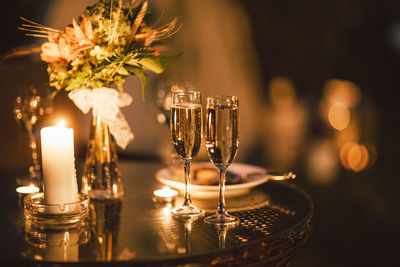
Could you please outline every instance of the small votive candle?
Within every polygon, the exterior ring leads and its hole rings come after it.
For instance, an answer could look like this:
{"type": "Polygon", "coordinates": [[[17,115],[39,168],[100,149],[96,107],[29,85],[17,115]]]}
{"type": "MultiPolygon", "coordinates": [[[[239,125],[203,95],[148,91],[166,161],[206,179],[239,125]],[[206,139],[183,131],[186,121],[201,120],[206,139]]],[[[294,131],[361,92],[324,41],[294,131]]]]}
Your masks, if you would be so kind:
{"type": "Polygon", "coordinates": [[[22,194],[27,194],[36,193],[40,191],[40,189],[36,186],[32,184],[28,185],[30,186],[20,186],[16,188],[16,192],[22,194]]]}
{"type": "Polygon", "coordinates": [[[166,186],[161,189],[156,190],[153,192],[154,196],[154,200],[162,202],[172,202],[178,194],[179,193],[175,190],[167,186],[166,186]]]}

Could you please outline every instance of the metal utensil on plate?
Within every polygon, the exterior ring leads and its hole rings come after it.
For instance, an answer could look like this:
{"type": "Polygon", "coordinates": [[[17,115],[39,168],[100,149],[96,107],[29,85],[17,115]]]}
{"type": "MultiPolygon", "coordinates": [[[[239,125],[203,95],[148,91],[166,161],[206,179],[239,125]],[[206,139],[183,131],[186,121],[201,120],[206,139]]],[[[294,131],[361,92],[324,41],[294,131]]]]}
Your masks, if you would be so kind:
{"type": "Polygon", "coordinates": [[[241,175],[233,172],[230,172],[228,169],[227,174],[227,184],[236,184],[243,183],[251,177],[255,176],[260,177],[258,176],[266,177],[270,180],[278,181],[289,180],[293,180],[296,178],[296,174],[293,172],[283,172],[271,170],[267,170],[264,172],[256,171],[258,172],[253,172],[242,174],[241,175]]]}
{"type": "Polygon", "coordinates": [[[245,174],[240,176],[243,181],[244,181],[250,177],[253,176],[263,176],[267,177],[271,180],[279,181],[286,180],[293,180],[296,178],[296,174],[292,172],[282,172],[270,170],[267,170],[267,171],[263,173],[257,172],[245,174]]]}

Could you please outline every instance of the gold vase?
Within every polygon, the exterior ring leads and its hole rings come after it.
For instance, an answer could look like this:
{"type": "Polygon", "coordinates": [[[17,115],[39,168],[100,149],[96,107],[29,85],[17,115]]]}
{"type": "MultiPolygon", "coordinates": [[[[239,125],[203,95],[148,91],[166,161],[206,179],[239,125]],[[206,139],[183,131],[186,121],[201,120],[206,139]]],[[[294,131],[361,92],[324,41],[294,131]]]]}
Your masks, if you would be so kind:
{"type": "Polygon", "coordinates": [[[120,198],[123,194],[123,185],[118,167],[118,160],[116,146],[107,124],[103,121],[101,116],[93,114],[90,132],[90,138],[88,143],[84,168],[82,179],[82,185],[81,189],[82,193],[88,194],[91,199],[103,200],[120,198]]]}

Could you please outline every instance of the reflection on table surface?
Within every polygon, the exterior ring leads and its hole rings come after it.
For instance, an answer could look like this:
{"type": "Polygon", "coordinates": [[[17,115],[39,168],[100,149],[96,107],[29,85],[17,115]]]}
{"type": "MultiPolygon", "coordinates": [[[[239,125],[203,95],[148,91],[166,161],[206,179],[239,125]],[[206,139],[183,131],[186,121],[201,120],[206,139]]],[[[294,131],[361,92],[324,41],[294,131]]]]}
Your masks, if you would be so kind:
{"type": "MultiPolygon", "coordinates": [[[[25,231],[21,206],[18,210],[8,208],[8,224],[1,226],[10,228],[2,242],[2,247],[6,247],[5,240],[10,238],[17,243],[13,253],[6,254],[10,248],[2,250],[1,257],[12,260],[77,261],[91,262],[95,261],[180,262],[223,263],[231,260],[247,262],[253,260],[258,262],[262,257],[265,262],[270,255],[283,261],[289,261],[296,249],[304,244],[307,240],[311,225],[312,204],[308,196],[290,184],[269,182],[254,189],[250,194],[234,199],[227,199],[228,209],[241,220],[239,227],[231,229],[219,229],[204,223],[202,219],[194,221],[181,221],[171,217],[170,210],[176,205],[180,205],[182,200],[178,198],[173,203],[153,201],[153,190],[163,187],[154,178],[155,172],[163,166],[158,163],[121,161],[120,167],[125,188],[125,194],[122,200],[105,202],[91,201],[91,216],[88,225],[79,230],[41,234],[41,240],[48,243],[45,248],[26,241],[29,233],[25,231]]],[[[192,199],[194,203],[200,207],[205,208],[208,214],[213,213],[217,200],[192,199]]]]}

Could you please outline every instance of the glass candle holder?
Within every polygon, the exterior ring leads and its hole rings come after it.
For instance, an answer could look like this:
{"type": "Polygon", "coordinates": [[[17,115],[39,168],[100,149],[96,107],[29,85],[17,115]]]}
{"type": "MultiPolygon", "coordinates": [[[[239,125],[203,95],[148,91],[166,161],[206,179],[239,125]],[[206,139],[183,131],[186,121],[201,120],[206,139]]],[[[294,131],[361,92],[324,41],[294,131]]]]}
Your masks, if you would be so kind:
{"type": "Polygon", "coordinates": [[[89,217],[89,197],[85,194],[79,194],[78,201],[72,203],[56,204],[48,204],[44,202],[44,193],[34,193],[36,194],[31,194],[25,197],[24,202],[25,225],[30,228],[43,230],[72,229],[79,227],[87,221],[89,217]]]}
{"type": "Polygon", "coordinates": [[[66,246],[77,246],[85,244],[89,241],[91,233],[90,232],[90,226],[88,221],[84,221],[75,228],[73,229],[62,229],[54,231],[43,230],[37,229],[30,224],[27,224],[25,228],[25,240],[30,244],[36,247],[43,248],[55,247],[66,246]]]}

